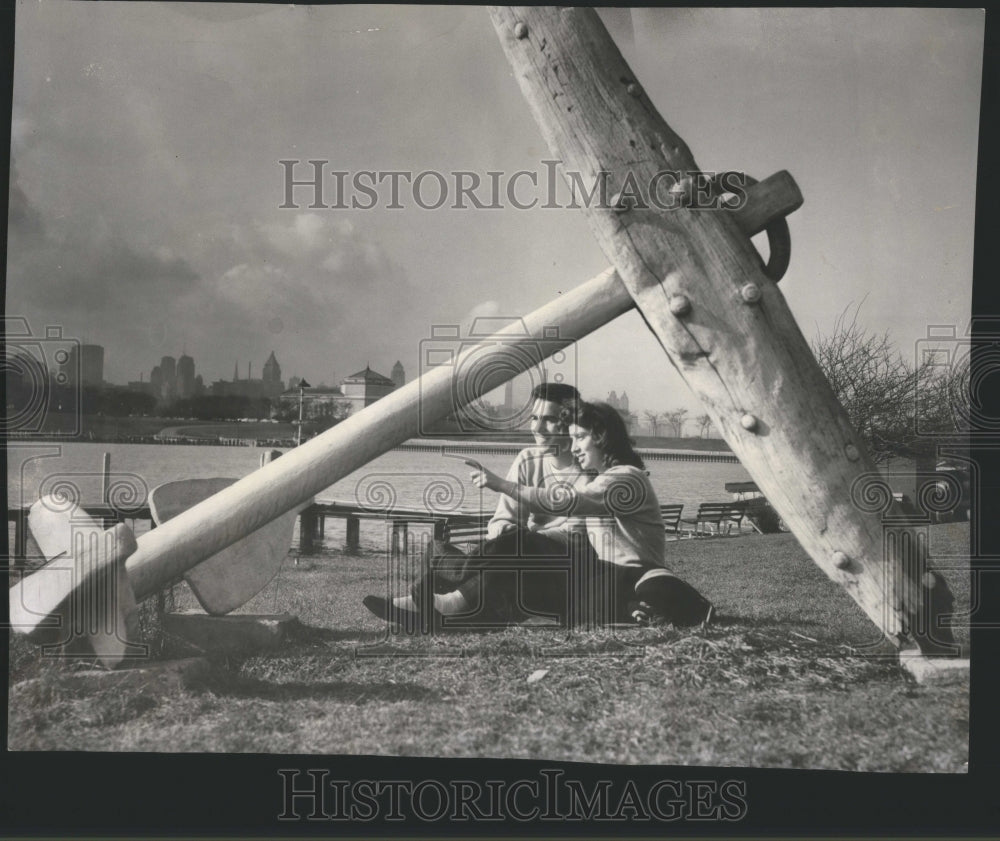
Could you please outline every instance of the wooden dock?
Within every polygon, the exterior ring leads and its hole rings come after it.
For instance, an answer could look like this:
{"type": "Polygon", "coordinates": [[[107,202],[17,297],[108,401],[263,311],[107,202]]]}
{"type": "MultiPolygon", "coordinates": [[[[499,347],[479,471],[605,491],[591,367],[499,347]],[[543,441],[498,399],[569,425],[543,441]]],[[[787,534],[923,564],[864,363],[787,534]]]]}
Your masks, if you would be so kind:
{"type": "Polygon", "coordinates": [[[307,553],[314,551],[315,542],[322,539],[325,533],[325,522],[328,517],[346,520],[345,552],[356,552],[359,548],[360,520],[382,520],[391,528],[391,551],[406,551],[408,544],[408,531],[410,525],[430,526],[435,539],[443,539],[447,530],[452,527],[479,524],[485,516],[479,512],[461,511],[445,513],[401,507],[383,508],[364,507],[333,502],[329,503],[315,503],[302,511],[299,518],[300,552],[307,553]]]}

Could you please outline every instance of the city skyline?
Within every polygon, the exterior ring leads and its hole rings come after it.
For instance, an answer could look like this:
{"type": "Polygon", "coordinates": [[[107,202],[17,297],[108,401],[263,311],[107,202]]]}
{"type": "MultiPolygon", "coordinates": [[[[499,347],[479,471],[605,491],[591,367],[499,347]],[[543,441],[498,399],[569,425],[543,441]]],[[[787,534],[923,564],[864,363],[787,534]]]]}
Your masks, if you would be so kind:
{"type": "MultiPolygon", "coordinates": [[[[220,382],[241,382],[253,379],[254,359],[243,360],[246,366],[244,376],[240,372],[240,360],[236,360],[234,370],[230,376],[206,377],[201,373],[197,374],[207,383],[220,382]]],[[[331,373],[324,376],[319,374],[313,375],[304,375],[295,371],[286,378],[288,382],[301,380],[316,381],[316,387],[330,380],[337,382],[343,380],[343,376],[338,377],[335,369],[331,369],[331,373]]],[[[148,375],[159,366],[155,364],[151,367],[147,365],[139,371],[139,379],[122,382],[117,382],[104,377],[104,382],[109,385],[124,385],[149,381],[148,375]]],[[[176,356],[169,354],[164,354],[160,359],[161,364],[164,359],[171,359],[177,364],[184,358],[190,359],[200,365],[199,358],[193,353],[185,353],[176,356]]],[[[277,352],[272,348],[261,367],[262,373],[271,358],[277,357],[277,352]]],[[[400,365],[404,378],[406,369],[398,360],[393,366],[385,366],[389,371],[400,365]]],[[[99,347],[106,352],[107,348],[95,345],[84,345],[83,347],[99,347]]],[[[377,367],[372,369],[379,371],[377,367]]]]}
{"type": "MultiPolygon", "coordinates": [[[[165,355],[150,370],[149,379],[142,370],[138,380],[116,383],[103,377],[104,346],[70,341],[65,355],[32,362],[33,356],[23,348],[15,348],[11,360],[14,366],[7,372],[8,384],[30,385],[42,370],[56,386],[123,389],[156,396],[159,408],[168,407],[176,401],[205,396],[265,397],[273,401],[272,410],[298,400],[299,383],[307,382],[306,391],[322,401],[336,400],[360,409],[389,392],[383,387],[391,382],[393,390],[407,383],[406,369],[399,360],[394,363],[389,378],[366,362],[364,369],[345,377],[331,377],[332,384],[323,379],[308,384],[308,378],[292,374],[286,382],[281,377],[281,367],[272,348],[262,367],[262,379],[252,378],[252,361],[247,363],[247,377],[240,377],[238,360],[231,379],[210,380],[207,385],[202,375],[196,373],[197,364],[193,355],[183,352],[179,356],[165,355]],[[359,391],[355,384],[367,380],[369,374],[373,375],[369,384],[359,391]],[[36,373],[30,373],[34,364],[36,373]]],[[[668,411],[631,408],[626,389],[619,394],[613,389],[604,397],[593,395],[588,399],[604,401],[621,412],[632,434],[657,434],[660,427],[666,428],[677,406],[668,411]]],[[[501,412],[498,424],[514,410],[521,418],[520,428],[524,428],[527,421],[523,411],[530,401],[530,392],[537,379],[528,373],[512,379],[483,397],[501,412]]],[[[706,437],[711,425],[700,422],[706,415],[687,417],[682,424],[692,423],[700,429],[696,437],[706,437]]]]}
{"type": "MultiPolygon", "coordinates": [[[[194,363],[197,358],[194,353],[187,353],[186,345],[180,355],[166,354],[160,357],[160,364],[140,369],[138,380],[115,381],[105,376],[84,376],[84,384],[123,387],[137,387],[148,386],[153,382],[157,369],[162,367],[165,360],[172,360],[179,372],[181,360],[187,359],[194,363]]],[[[494,390],[483,397],[494,398],[490,402],[509,408],[514,401],[513,390],[518,390],[517,403],[526,400],[531,387],[537,380],[540,372],[536,370],[519,376],[494,390]]],[[[192,364],[189,377],[192,381],[196,378],[209,392],[214,384],[244,382],[252,379],[253,360],[246,360],[246,376],[240,376],[240,360],[236,360],[232,377],[205,377],[203,373],[194,374],[196,365],[192,364]]],[[[313,387],[334,387],[350,375],[338,376],[335,368],[331,368],[330,376],[291,374],[288,378],[288,390],[295,388],[291,383],[305,380],[313,383],[313,387]]],[[[612,388],[606,396],[596,395],[587,395],[587,399],[605,402],[628,413],[629,409],[629,400],[626,389],[622,389],[621,398],[617,397],[617,388],[612,388]]],[[[398,386],[408,381],[406,373],[407,369],[399,359],[391,366],[383,366],[392,372],[387,378],[392,379],[398,386]],[[397,372],[402,381],[397,383],[397,372]]],[[[81,342],[77,345],[67,345],[72,349],[77,346],[84,351],[88,349],[100,351],[100,370],[102,370],[108,349],[102,345],[81,342]]],[[[74,363],[55,364],[50,373],[73,367],[74,363]]],[[[272,348],[261,369],[268,365],[268,360],[277,354],[272,348]]],[[[377,365],[372,370],[384,377],[377,365]]],[[[647,411],[646,407],[639,407],[639,412],[647,411]]],[[[186,392],[177,396],[192,396],[186,392]]],[[[641,416],[637,425],[642,426],[641,416]]],[[[370,363],[366,362],[365,368],[370,367],[370,363]]],[[[218,362],[215,367],[223,367],[218,362]]],[[[675,408],[666,405],[665,409],[675,408]]]]}
{"type": "MultiPolygon", "coordinates": [[[[16,26],[7,312],[28,319],[37,334],[51,323],[108,349],[103,365],[110,381],[133,380],[136,359],[157,359],[180,348],[210,362],[205,380],[226,378],[233,359],[257,359],[261,342],[280,348],[285,370],[320,382],[325,359],[400,359],[413,379],[421,372],[420,346],[439,324],[469,328],[476,317],[519,317],[599,273],[608,265],[578,209],[512,208],[507,191],[518,172],[536,173],[542,199],[553,167],[483,9],[468,7],[308,7],[193,4],[38,4],[19,5],[16,26]],[[332,172],[358,173],[443,173],[454,194],[455,172],[479,175],[488,201],[489,172],[501,173],[501,209],[420,208],[408,188],[396,208],[385,180],[375,207],[337,209],[332,172]],[[286,161],[295,161],[293,180],[308,180],[311,159],[327,162],[324,206],[312,209],[308,187],[293,188],[294,208],[286,206],[286,161]]],[[[931,325],[953,325],[961,336],[969,320],[983,20],[978,9],[617,9],[601,13],[647,94],[708,170],[744,170],[758,179],[787,168],[802,189],[806,204],[790,217],[792,264],[780,287],[806,338],[831,331],[838,315],[860,306],[860,322],[877,334],[887,330],[908,359],[931,325]],[[708,41],[727,44],[724,51],[702,49],[708,41]]],[[[587,398],[627,389],[634,405],[658,411],[678,406],[702,410],[634,311],[575,345],[573,380],[587,398]]],[[[514,196],[532,197],[530,177],[521,177],[514,196]]],[[[433,203],[435,178],[425,178],[425,203],[433,203]]]]}

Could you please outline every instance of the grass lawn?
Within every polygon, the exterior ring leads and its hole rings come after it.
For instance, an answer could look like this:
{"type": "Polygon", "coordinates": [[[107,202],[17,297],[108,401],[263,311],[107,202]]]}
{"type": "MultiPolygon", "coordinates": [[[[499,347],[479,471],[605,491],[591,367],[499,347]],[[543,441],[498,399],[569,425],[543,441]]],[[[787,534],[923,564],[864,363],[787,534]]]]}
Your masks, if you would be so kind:
{"type": "Polygon", "coordinates": [[[218,438],[271,439],[294,438],[296,433],[296,426],[288,423],[274,423],[250,421],[241,423],[231,422],[199,422],[194,424],[187,422],[177,425],[172,425],[163,429],[161,434],[194,438],[214,439],[218,438]]]}
{"type": "MultiPolygon", "coordinates": [[[[670,542],[667,562],[714,601],[720,618],[709,628],[678,631],[671,627],[614,629],[569,634],[527,624],[498,631],[411,637],[392,634],[360,605],[363,594],[385,592],[385,556],[370,549],[352,557],[329,552],[294,563],[291,555],[276,580],[240,612],[297,614],[302,624],[289,645],[276,654],[216,659],[208,677],[195,688],[166,693],[149,688],[71,688],[64,676],[73,666],[43,659],[19,637],[12,642],[9,747],[15,750],[190,751],[381,754],[457,757],[516,757],[589,762],[813,768],[871,771],[961,772],[968,758],[968,686],[917,685],[890,657],[862,656],[856,649],[878,643],[878,634],[854,602],[816,568],[790,534],[670,542]]],[[[932,557],[940,558],[960,610],[968,610],[968,523],[932,526],[932,557]]],[[[178,606],[194,606],[190,594],[182,586],[174,591],[178,606]]],[[[196,653],[169,639],[165,648],[175,656],[196,653]]],[[[956,636],[967,643],[967,630],[957,627],[956,636]]]]}

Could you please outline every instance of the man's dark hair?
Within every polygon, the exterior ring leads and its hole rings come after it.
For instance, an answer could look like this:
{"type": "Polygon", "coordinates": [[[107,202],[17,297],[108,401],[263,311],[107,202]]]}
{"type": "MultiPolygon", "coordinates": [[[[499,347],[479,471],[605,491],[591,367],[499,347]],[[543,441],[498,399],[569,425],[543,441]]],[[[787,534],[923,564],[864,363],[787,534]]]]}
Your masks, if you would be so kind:
{"type": "Polygon", "coordinates": [[[563,403],[574,401],[578,401],[581,399],[578,391],[574,386],[563,383],[552,383],[544,382],[538,384],[532,389],[531,396],[532,400],[539,400],[563,403]]]}

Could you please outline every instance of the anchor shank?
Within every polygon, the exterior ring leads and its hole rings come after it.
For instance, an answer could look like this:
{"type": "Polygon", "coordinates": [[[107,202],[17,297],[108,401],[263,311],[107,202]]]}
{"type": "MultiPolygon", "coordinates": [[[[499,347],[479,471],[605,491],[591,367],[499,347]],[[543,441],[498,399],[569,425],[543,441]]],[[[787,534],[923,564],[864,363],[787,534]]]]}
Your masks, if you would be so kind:
{"type": "Polygon", "coordinates": [[[491,7],[493,23],[516,78],[554,158],[561,159],[564,171],[579,173],[584,182],[607,176],[607,203],[585,203],[583,210],[593,233],[675,367],[699,398],[718,429],[814,561],[847,591],[895,645],[901,645],[919,603],[897,610],[888,596],[899,576],[913,577],[914,569],[884,552],[880,515],[859,509],[850,493],[856,479],[877,470],[822,372],[775,282],[765,276],[761,259],[729,211],[697,205],[697,163],[683,140],[669,127],[641,87],[593,9],[542,7],[491,7]],[[681,173],[673,192],[681,199],[674,207],[660,208],[643,191],[663,182],[663,172],[681,173]],[[638,190],[644,204],[615,200],[638,190]]]}

